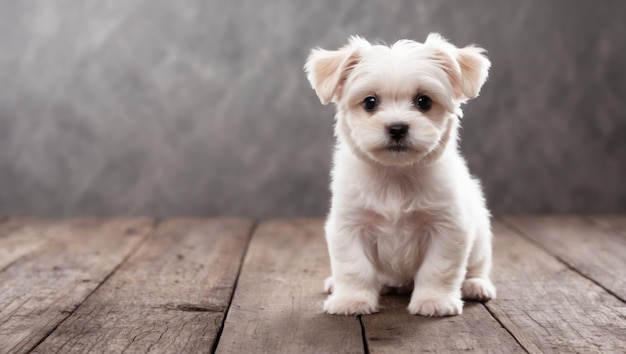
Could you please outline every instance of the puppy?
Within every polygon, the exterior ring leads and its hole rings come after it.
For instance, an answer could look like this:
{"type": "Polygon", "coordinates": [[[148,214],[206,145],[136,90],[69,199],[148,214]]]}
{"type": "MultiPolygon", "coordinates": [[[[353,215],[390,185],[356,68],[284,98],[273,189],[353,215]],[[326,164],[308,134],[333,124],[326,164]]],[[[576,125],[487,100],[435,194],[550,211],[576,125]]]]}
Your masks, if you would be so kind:
{"type": "Polygon", "coordinates": [[[336,103],[335,145],[332,174],[332,203],[325,227],[326,237],[331,262],[332,276],[326,280],[326,289],[330,294],[323,306],[325,313],[346,315],[377,313],[380,292],[389,287],[413,288],[408,313],[426,316],[446,316],[462,314],[462,299],[488,300],[496,297],[496,290],[489,277],[492,260],[490,215],[478,180],[471,176],[457,145],[462,103],[477,96],[488,75],[490,64],[482,49],[472,46],[458,48],[433,32],[423,44],[409,40],[401,40],[390,46],[374,45],[359,37],[351,37],[347,45],[335,51],[313,49],[305,66],[308,79],[323,104],[336,103]]]}

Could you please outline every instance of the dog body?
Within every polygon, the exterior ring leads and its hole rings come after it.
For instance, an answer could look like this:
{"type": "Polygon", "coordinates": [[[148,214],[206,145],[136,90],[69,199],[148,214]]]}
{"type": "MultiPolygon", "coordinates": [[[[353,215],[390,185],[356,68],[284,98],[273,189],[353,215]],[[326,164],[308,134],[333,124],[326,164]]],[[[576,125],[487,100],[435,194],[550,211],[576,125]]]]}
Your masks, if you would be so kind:
{"type": "Polygon", "coordinates": [[[366,314],[378,311],[378,295],[387,288],[414,288],[408,309],[410,313],[431,316],[455,315],[462,312],[462,298],[486,300],[495,297],[495,289],[489,278],[491,263],[491,245],[490,216],[478,181],[472,178],[457,145],[457,131],[461,115],[460,104],[477,95],[486,78],[490,62],[481,54],[483,49],[472,47],[456,48],[436,34],[430,34],[425,44],[404,40],[390,47],[371,44],[360,37],[353,37],[348,45],[336,51],[313,50],[304,68],[322,103],[337,103],[335,134],[337,138],[332,175],[332,203],[325,229],[333,276],[326,281],[326,289],[332,293],[324,303],[324,311],[333,314],[366,314]]]}

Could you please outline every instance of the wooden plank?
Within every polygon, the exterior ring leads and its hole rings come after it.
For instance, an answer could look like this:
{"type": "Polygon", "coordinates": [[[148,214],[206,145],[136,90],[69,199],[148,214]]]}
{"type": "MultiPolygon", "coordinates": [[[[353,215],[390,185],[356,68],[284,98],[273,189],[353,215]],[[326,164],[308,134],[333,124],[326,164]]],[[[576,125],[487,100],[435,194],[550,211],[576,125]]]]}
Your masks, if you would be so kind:
{"type": "MultiPolygon", "coordinates": [[[[587,218],[576,216],[549,216],[533,217],[518,216],[505,218],[505,221],[511,224],[525,236],[544,247],[547,251],[581,273],[597,282],[624,301],[626,301],[626,252],[626,236],[608,227],[603,227],[587,218]]],[[[616,228],[619,226],[614,218],[599,218],[597,222],[613,222],[616,228]]]]}
{"type": "Polygon", "coordinates": [[[33,223],[28,232],[33,234],[27,238],[36,238],[38,234],[45,241],[32,252],[26,252],[0,274],[0,353],[23,353],[29,351],[84,301],[94,290],[101,283],[146,239],[154,223],[147,219],[118,219],[110,220],[76,219],[45,223],[33,223]]]}
{"type": "Polygon", "coordinates": [[[9,220],[4,220],[0,225],[0,273],[14,262],[28,254],[38,249],[44,242],[46,234],[41,232],[42,228],[51,225],[52,222],[38,219],[13,219],[9,220]]]}
{"type": "Polygon", "coordinates": [[[482,304],[477,302],[466,302],[462,315],[450,317],[426,317],[410,315],[406,311],[410,298],[410,294],[402,296],[398,295],[386,296],[381,297],[381,312],[379,313],[362,317],[370,353],[391,353],[442,352],[446,353],[455,352],[478,353],[526,353],[523,349],[507,331],[496,321],[482,304]]]}
{"type": "Polygon", "coordinates": [[[322,303],[326,296],[323,291],[323,280],[329,273],[329,266],[321,220],[268,221],[262,224],[253,235],[230,310],[217,349],[218,353],[364,353],[359,321],[357,317],[335,316],[323,314],[322,303]]]}
{"type": "Polygon", "coordinates": [[[498,300],[485,303],[487,307],[530,353],[562,353],[566,352],[589,353],[611,353],[622,352],[626,346],[626,308],[622,302],[589,280],[581,276],[531,242],[500,222],[494,222],[494,262],[493,277],[498,290],[498,300]]]}
{"type": "Polygon", "coordinates": [[[35,349],[35,353],[140,352],[172,353],[209,352],[213,346],[231,297],[237,275],[253,225],[253,221],[245,219],[173,219],[159,225],[153,237],[145,243],[135,254],[44,341],[35,349]]]}

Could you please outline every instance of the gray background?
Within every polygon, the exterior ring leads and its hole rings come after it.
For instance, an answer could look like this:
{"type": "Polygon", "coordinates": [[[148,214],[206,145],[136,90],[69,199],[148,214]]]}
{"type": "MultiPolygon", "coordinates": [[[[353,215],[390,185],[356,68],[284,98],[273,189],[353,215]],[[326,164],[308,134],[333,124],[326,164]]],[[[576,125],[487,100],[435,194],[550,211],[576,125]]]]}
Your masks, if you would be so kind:
{"type": "Polygon", "coordinates": [[[626,39],[626,1],[376,1],[200,0],[48,1],[0,1],[0,215],[227,215],[264,217],[325,214],[329,205],[328,178],[332,145],[333,106],[322,107],[301,70],[310,47],[337,48],[351,33],[391,42],[401,38],[424,40],[429,31],[438,31],[460,46],[475,42],[488,49],[493,68],[480,97],[465,107],[462,148],[473,172],[481,178],[494,214],[547,212],[568,213],[626,212],[626,39]]]}

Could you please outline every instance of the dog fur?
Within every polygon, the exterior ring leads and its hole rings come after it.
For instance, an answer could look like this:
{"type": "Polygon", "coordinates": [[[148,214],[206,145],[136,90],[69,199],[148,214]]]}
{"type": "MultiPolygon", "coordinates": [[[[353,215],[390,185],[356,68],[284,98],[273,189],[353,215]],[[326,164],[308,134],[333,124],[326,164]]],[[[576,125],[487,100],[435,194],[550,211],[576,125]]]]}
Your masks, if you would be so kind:
{"type": "Polygon", "coordinates": [[[326,237],[331,263],[332,276],[326,280],[325,288],[330,294],[322,307],[326,313],[348,315],[373,313],[379,311],[379,294],[388,288],[413,288],[408,313],[429,316],[448,316],[462,313],[462,298],[484,300],[495,298],[496,290],[489,277],[492,260],[490,215],[478,180],[471,176],[457,144],[462,103],[477,96],[488,75],[490,65],[481,48],[470,46],[459,49],[434,32],[422,43],[403,39],[390,46],[372,44],[360,37],[351,37],[347,45],[335,51],[313,49],[305,66],[308,79],[323,104],[336,103],[335,145],[332,174],[332,203],[325,227],[326,237]],[[397,141],[390,137],[390,125],[409,126],[406,135],[397,141]],[[376,101],[375,110],[368,110],[365,100],[376,101]]]}

